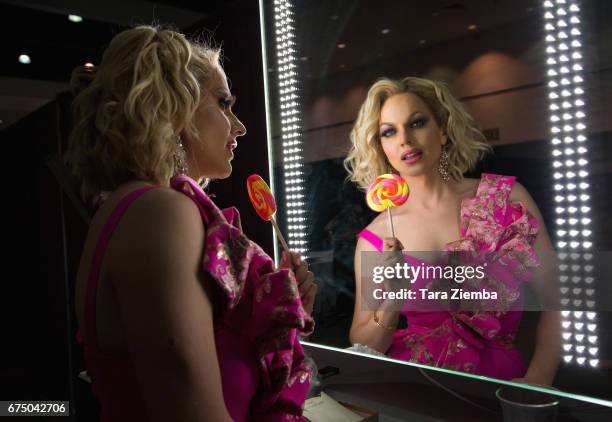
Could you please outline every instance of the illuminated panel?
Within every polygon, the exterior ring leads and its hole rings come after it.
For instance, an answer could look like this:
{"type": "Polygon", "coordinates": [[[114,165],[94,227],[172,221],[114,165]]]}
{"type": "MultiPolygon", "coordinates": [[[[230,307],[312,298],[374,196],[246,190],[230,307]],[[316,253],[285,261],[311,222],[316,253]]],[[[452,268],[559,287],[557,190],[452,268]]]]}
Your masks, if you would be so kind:
{"type": "Polygon", "coordinates": [[[597,313],[589,310],[595,308],[595,290],[593,286],[593,266],[589,262],[594,256],[588,252],[592,250],[588,158],[586,99],[584,88],[580,6],[577,0],[545,0],[543,5],[547,66],[547,77],[552,143],[556,244],[560,259],[559,272],[562,305],[587,311],[562,311],[562,325],[563,359],[566,364],[589,365],[596,368],[599,363],[598,357],[597,313]]]}

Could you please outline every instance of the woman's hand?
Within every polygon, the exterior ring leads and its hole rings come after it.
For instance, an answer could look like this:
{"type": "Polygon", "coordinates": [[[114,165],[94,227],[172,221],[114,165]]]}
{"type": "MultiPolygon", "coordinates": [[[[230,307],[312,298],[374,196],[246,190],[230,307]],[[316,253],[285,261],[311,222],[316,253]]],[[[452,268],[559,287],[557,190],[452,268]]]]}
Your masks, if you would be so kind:
{"type": "Polygon", "coordinates": [[[315,298],[319,286],[315,283],[314,273],[308,270],[308,264],[302,260],[299,254],[291,252],[290,258],[284,250],[281,259],[280,268],[287,268],[293,271],[298,284],[298,288],[304,310],[311,316],[315,298]]]}
{"type": "MultiPolygon", "coordinates": [[[[396,237],[388,237],[383,239],[383,252],[381,265],[387,267],[394,267],[398,264],[402,266],[406,263],[406,261],[402,253],[403,247],[402,243],[396,237]]],[[[405,280],[402,280],[394,278],[389,279],[385,278],[384,283],[385,288],[387,292],[398,291],[403,287],[405,287],[405,280]]]]}
{"type": "Polygon", "coordinates": [[[383,239],[383,250],[384,252],[393,251],[402,251],[404,247],[403,246],[401,242],[397,238],[393,237],[387,237],[383,239]]]}

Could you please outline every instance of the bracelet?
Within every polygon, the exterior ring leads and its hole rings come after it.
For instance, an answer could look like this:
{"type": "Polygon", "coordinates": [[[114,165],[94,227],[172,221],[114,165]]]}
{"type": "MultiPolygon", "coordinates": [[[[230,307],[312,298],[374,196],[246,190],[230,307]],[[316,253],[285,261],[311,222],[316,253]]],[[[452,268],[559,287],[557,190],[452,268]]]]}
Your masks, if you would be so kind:
{"type": "Polygon", "coordinates": [[[373,316],[374,323],[380,327],[389,331],[395,331],[395,327],[390,327],[385,325],[380,322],[376,312],[377,312],[375,309],[374,314],[374,318],[373,316]]]}

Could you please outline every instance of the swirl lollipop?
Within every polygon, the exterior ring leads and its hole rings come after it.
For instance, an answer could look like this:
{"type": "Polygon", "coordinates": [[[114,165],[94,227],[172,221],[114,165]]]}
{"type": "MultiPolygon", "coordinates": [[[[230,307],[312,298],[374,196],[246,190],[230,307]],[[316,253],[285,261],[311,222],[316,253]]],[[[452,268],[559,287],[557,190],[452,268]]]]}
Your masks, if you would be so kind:
{"type": "Polygon", "coordinates": [[[271,222],[280,241],[287,254],[289,254],[289,248],[273,216],[277,209],[275,200],[266,182],[257,174],[252,174],[247,179],[247,187],[249,198],[258,215],[264,220],[271,222]]]}
{"type": "Polygon", "coordinates": [[[391,214],[391,208],[401,205],[406,202],[409,195],[409,189],[408,185],[399,175],[393,174],[383,174],[375,179],[369,186],[366,193],[366,201],[369,207],[374,211],[381,212],[386,209],[388,213],[388,217],[392,235],[392,237],[395,237],[391,214]]]}

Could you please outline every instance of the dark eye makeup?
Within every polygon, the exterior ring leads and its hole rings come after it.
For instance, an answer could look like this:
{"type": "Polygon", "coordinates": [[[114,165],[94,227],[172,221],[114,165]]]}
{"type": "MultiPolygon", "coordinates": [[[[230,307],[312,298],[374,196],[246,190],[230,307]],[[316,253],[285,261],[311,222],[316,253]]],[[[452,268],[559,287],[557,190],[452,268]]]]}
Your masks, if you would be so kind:
{"type": "Polygon", "coordinates": [[[387,128],[385,129],[379,133],[379,137],[382,138],[393,136],[396,132],[395,129],[391,128],[387,128]]]}
{"type": "MultiPolygon", "coordinates": [[[[414,118],[409,122],[408,127],[411,129],[416,129],[424,127],[428,121],[427,117],[421,116],[417,116],[419,117],[414,118]]],[[[389,127],[379,132],[379,137],[384,138],[392,136],[396,134],[396,129],[389,127]]]]}
{"type": "Polygon", "coordinates": [[[419,128],[423,127],[427,123],[427,119],[424,117],[418,117],[410,122],[409,127],[412,128],[419,128]]]}
{"type": "Polygon", "coordinates": [[[221,96],[218,101],[220,106],[223,110],[227,110],[231,109],[234,104],[235,104],[236,98],[235,96],[221,96]]]}

